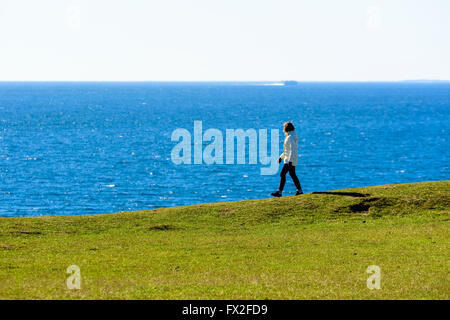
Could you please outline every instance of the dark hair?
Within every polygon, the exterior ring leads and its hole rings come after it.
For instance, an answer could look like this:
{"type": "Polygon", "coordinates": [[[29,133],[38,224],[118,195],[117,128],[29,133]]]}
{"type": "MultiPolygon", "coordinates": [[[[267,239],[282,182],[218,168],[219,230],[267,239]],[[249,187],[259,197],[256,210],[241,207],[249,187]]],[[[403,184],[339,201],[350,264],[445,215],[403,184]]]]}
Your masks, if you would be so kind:
{"type": "Polygon", "coordinates": [[[294,131],[295,129],[294,124],[293,126],[292,122],[287,122],[285,123],[284,124],[284,131],[287,132],[294,131]]]}

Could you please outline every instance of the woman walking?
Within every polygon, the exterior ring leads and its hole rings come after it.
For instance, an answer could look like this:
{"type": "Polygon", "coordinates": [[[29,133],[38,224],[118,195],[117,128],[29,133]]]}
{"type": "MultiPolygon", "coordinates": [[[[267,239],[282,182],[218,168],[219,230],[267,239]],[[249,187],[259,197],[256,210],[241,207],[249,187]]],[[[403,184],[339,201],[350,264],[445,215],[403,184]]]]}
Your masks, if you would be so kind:
{"type": "Polygon", "coordinates": [[[297,152],[298,138],[293,125],[292,122],[285,122],[283,130],[286,137],[284,141],[283,152],[280,156],[279,163],[284,159],[284,165],[281,171],[280,176],[281,177],[280,182],[279,189],[275,192],[271,193],[272,196],[277,197],[281,197],[285,185],[286,179],[286,175],[288,171],[297,189],[295,196],[296,195],[304,194],[303,193],[299,180],[295,172],[295,168],[298,162],[298,154],[297,152]]]}

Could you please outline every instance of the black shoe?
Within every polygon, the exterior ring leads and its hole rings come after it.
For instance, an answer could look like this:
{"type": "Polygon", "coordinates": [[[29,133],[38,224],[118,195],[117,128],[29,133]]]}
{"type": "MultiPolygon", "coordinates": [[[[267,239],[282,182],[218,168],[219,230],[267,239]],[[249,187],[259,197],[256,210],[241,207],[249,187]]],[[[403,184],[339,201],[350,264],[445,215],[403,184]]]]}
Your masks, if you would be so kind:
{"type": "Polygon", "coordinates": [[[270,194],[274,197],[282,197],[282,193],[279,191],[277,191],[270,194]]]}
{"type": "Polygon", "coordinates": [[[303,193],[302,191],[298,191],[298,189],[295,195],[295,196],[300,195],[304,194],[303,193]]]}

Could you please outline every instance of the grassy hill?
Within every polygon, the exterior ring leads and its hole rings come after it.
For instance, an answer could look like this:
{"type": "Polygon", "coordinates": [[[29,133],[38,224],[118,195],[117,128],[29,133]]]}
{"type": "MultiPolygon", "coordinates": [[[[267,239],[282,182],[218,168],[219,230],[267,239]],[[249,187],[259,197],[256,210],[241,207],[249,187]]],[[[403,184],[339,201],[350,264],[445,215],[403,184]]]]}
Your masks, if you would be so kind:
{"type": "Polygon", "coordinates": [[[25,218],[0,218],[0,299],[37,299],[41,298],[60,299],[199,299],[430,299],[450,299],[449,270],[449,245],[450,181],[389,185],[315,193],[299,196],[235,202],[227,202],[114,214],[82,216],[60,216],[25,218]],[[81,290],[68,290],[66,286],[67,267],[74,264],[80,266],[82,279],[81,290]],[[366,285],[366,268],[372,264],[381,267],[381,290],[369,290],[366,285]]]}

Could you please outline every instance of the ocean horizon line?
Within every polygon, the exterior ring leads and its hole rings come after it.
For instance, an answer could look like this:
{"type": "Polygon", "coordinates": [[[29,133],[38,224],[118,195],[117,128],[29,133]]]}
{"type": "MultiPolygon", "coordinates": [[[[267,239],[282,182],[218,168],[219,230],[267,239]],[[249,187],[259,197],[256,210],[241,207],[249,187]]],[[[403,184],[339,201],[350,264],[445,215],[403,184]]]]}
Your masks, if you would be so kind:
{"type": "Polygon", "coordinates": [[[405,83],[445,83],[450,82],[450,80],[440,79],[416,79],[394,80],[322,80],[300,80],[290,79],[288,80],[0,80],[0,83],[278,83],[286,81],[295,81],[299,84],[304,83],[405,83]]]}

